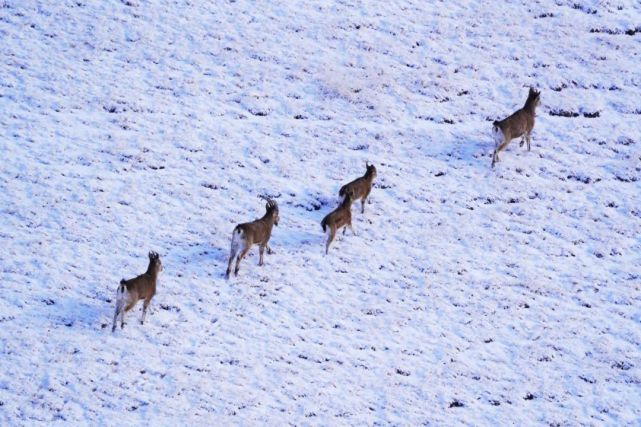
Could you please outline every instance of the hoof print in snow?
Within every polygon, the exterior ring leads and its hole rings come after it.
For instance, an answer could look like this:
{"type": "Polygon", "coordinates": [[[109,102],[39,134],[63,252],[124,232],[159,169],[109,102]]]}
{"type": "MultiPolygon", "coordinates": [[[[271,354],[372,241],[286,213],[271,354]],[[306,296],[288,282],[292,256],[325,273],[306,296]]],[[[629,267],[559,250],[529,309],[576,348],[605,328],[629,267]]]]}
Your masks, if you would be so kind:
{"type": "Polygon", "coordinates": [[[574,118],[579,116],[579,113],[571,111],[554,109],[555,110],[550,110],[549,115],[552,116],[565,117],[570,118],[574,118]]]}
{"type": "MultiPolygon", "coordinates": [[[[636,141],[628,137],[621,137],[617,139],[617,144],[627,146],[634,145],[636,141]]],[[[641,110],[637,111],[639,112],[635,112],[635,114],[641,114],[641,110]]]]}
{"type": "Polygon", "coordinates": [[[440,177],[446,175],[446,173],[444,172],[439,172],[434,175],[436,177],[440,177]]]}
{"type": "Polygon", "coordinates": [[[635,366],[630,363],[625,361],[620,361],[615,363],[612,366],[612,368],[614,368],[627,371],[628,370],[635,366]]]}
{"type": "Polygon", "coordinates": [[[253,109],[249,109],[249,112],[255,116],[264,117],[268,115],[269,113],[269,111],[253,109]]]}
{"type": "Polygon", "coordinates": [[[522,399],[527,400],[532,400],[536,397],[533,394],[529,393],[522,399]]]}
{"type": "Polygon", "coordinates": [[[574,3],[572,6],[573,9],[582,11],[584,13],[593,15],[597,14],[597,10],[589,7],[585,5],[578,3],[574,3]]]}
{"type": "Polygon", "coordinates": [[[55,301],[51,299],[46,299],[42,300],[46,305],[51,306],[49,305],[54,305],[55,303],[55,301]]]}
{"type": "Polygon", "coordinates": [[[399,375],[405,376],[409,376],[412,374],[408,371],[405,371],[397,367],[396,372],[399,375]]]}
{"type": "Polygon", "coordinates": [[[577,175],[568,175],[567,178],[568,180],[572,180],[581,182],[585,184],[589,184],[593,181],[592,180],[591,178],[587,176],[577,175]]]}
{"type": "Polygon", "coordinates": [[[620,35],[624,34],[629,36],[633,36],[638,33],[641,33],[641,26],[638,26],[633,29],[632,28],[625,30],[618,29],[600,28],[594,28],[590,29],[590,33],[602,33],[612,35],[620,35]]]}
{"type": "Polygon", "coordinates": [[[450,403],[449,408],[455,408],[464,407],[465,405],[461,402],[457,400],[454,400],[454,401],[450,403]]]}
{"type": "Polygon", "coordinates": [[[579,376],[580,379],[590,384],[592,384],[596,383],[596,380],[594,378],[590,378],[585,376],[579,376]]]}
{"type": "Polygon", "coordinates": [[[599,118],[600,116],[600,112],[598,111],[594,111],[596,112],[584,112],[583,115],[586,118],[599,118]]]}
{"type": "Polygon", "coordinates": [[[160,304],[160,308],[166,311],[173,311],[177,313],[181,311],[179,307],[175,306],[172,306],[164,304],[160,304]]]}
{"type": "Polygon", "coordinates": [[[490,400],[489,403],[494,406],[500,406],[500,402],[496,400],[490,400]]]}

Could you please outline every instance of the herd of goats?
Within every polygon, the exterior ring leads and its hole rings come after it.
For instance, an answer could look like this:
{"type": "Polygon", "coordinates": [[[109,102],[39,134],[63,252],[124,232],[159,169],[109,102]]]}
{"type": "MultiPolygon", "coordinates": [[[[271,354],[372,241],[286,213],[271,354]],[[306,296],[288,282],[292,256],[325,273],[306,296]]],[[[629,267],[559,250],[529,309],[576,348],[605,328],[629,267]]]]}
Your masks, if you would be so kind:
{"type": "MultiPolygon", "coordinates": [[[[253,245],[259,245],[259,267],[264,264],[264,252],[272,253],[269,243],[273,226],[278,225],[279,217],[278,204],[274,201],[268,198],[265,216],[254,221],[236,225],[232,234],[230,255],[226,272],[226,279],[230,276],[232,265],[235,259],[234,275],[238,274],[240,262],[247,254],[253,245]]],[[[339,206],[323,218],[321,224],[323,231],[328,233],[325,249],[327,253],[337,231],[342,228],[344,235],[348,226],[353,234],[351,206],[354,201],[361,199],[361,213],[364,213],[365,201],[368,200],[377,171],[374,165],[366,163],[366,173],[340,188],[339,195],[344,198],[339,206]]],[[[148,307],[156,291],[157,278],[162,269],[162,263],[158,253],[150,251],[148,268],[146,272],[132,279],[121,281],[117,291],[116,306],[113,321],[112,332],[116,330],[117,318],[121,316],[121,328],[124,328],[124,314],[135,306],[139,300],[144,300],[141,324],[144,323],[148,307]]],[[[492,169],[499,160],[498,154],[514,139],[521,137],[520,147],[526,142],[528,151],[530,150],[530,138],[535,119],[535,109],[540,103],[540,92],[530,88],[527,99],[523,107],[505,119],[493,122],[493,134],[495,141],[495,147],[492,157],[492,169]]]]}

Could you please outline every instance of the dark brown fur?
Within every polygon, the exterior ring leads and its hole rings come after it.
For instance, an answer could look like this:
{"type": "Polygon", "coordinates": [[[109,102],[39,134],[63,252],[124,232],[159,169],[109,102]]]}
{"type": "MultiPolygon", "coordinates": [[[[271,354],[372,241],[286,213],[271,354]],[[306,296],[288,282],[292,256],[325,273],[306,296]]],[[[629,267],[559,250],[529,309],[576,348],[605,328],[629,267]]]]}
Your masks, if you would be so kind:
{"type": "Polygon", "coordinates": [[[149,252],[149,264],[146,272],[132,279],[126,280],[121,280],[117,293],[117,298],[116,308],[113,321],[112,332],[116,329],[117,318],[120,313],[121,317],[121,328],[124,328],[124,314],[135,306],[139,300],[144,300],[143,307],[143,312],[141,322],[143,325],[147,309],[156,292],[157,279],[160,271],[162,271],[162,264],[158,254],[154,252],[149,252]]]}
{"type": "Polygon", "coordinates": [[[353,200],[353,193],[346,189],[344,193],[344,198],[340,206],[323,218],[321,225],[324,231],[330,230],[326,244],[326,254],[328,254],[328,249],[332,241],[334,240],[337,230],[343,227],[343,234],[345,234],[346,228],[349,227],[354,235],[355,235],[352,225],[352,220],[351,207],[353,200]]]}
{"type": "Polygon", "coordinates": [[[530,147],[531,133],[535,123],[535,109],[540,103],[540,92],[539,92],[530,87],[527,99],[523,107],[505,119],[493,122],[493,130],[496,134],[497,142],[492,159],[492,168],[499,159],[498,154],[508,145],[511,140],[520,137],[524,137],[521,141],[520,146],[527,142],[527,148],[530,152],[530,147]]]}
{"type": "Polygon", "coordinates": [[[366,163],[366,172],[363,176],[358,178],[343,186],[339,191],[339,196],[344,196],[348,190],[353,194],[353,201],[361,199],[362,207],[361,212],[364,213],[365,200],[367,199],[371,191],[374,178],[378,175],[375,167],[366,163]]]}
{"type": "Polygon", "coordinates": [[[264,265],[264,252],[266,248],[269,254],[273,252],[268,245],[271,236],[273,225],[278,225],[279,217],[279,212],[278,207],[275,201],[268,199],[266,206],[266,212],[263,217],[254,221],[237,225],[234,230],[232,236],[231,250],[226,273],[226,279],[230,276],[233,260],[236,259],[234,274],[238,274],[240,261],[245,257],[249,250],[254,244],[259,245],[259,266],[264,265]]]}

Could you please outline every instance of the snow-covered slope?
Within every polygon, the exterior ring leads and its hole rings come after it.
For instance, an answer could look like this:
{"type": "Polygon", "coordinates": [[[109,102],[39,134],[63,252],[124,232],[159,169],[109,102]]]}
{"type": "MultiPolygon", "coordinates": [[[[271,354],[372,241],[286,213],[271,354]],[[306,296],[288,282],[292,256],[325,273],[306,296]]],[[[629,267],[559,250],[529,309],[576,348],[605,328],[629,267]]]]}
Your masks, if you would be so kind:
{"type": "Polygon", "coordinates": [[[0,425],[60,422],[101,424],[298,425],[639,425],[641,417],[641,6],[635,1],[391,2],[262,2],[5,0],[0,3],[0,245],[0,425]],[[265,267],[258,268],[256,248],[244,262],[238,279],[223,280],[233,225],[264,214],[262,195],[277,199],[282,221],[274,231],[265,267]],[[355,235],[340,236],[326,257],[319,220],[339,203],[339,186],[363,173],[365,160],[375,163],[379,174],[364,216],[353,207],[355,235]],[[159,251],[165,268],[145,326],[138,325],[140,306],[129,315],[126,329],[110,332],[117,282],[144,272],[148,250],[159,251]],[[491,170],[491,122],[520,108],[531,84],[543,92],[530,153],[512,143],[491,170]]]}

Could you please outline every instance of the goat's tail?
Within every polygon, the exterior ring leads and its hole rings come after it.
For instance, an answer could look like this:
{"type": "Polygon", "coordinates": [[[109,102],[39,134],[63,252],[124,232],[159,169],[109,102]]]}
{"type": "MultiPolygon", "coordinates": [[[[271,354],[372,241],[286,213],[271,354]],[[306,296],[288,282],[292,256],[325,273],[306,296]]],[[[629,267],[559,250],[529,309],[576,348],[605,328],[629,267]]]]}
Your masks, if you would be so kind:
{"type": "Polygon", "coordinates": [[[233,259],[236,255],[239,251],[241,246],[242,246],[243,234],[243,230],[240,226],[236,226],[236,227],[233,232],[232,236],[231,247],[231,255],[230,255],[233,259]]]}
{"type": "MultiPolygon", "coordinates": [[[[325,217],[321,222],[321,225],[324,233],[326,231],[327,221],[327,217],[325,217]]],[[[342,192],[342,189],[341,190],[342,192]]]]}
{"type": "Polygon", "coordinates": [[[348,186],[345,185],[341,187],[339,191],[339,196],[344,196],[346,191],[346,187],[348,186]]]}
{"type": "Polygon", "coordinates": [[[122,294],[125,292],[126,288],[126,283],[125,279],[123,279],[120,281],[120,285],[118,289],[118,292],[122,294]]]}

